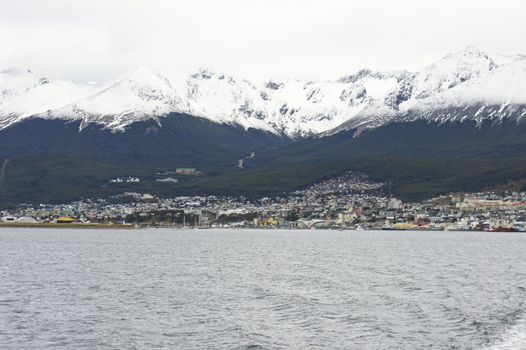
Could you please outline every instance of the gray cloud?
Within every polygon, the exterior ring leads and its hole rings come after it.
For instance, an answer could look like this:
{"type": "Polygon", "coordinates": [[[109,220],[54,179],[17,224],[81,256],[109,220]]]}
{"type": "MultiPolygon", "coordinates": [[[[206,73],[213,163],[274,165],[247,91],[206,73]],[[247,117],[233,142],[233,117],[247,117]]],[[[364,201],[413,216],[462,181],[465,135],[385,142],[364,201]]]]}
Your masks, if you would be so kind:
{"type": "Polygon", "coordinates": [[[416,0],[381,1],[305,0],[148,0],[16,0],[0,0],[0,35],[2,39],[0,65],[29,67],[36,71],[57,78],[81,80],[108,80],[137,65],[156,65],[179,74],[203,66],[253,78],[273,77],[329,78],[348,73],[364,67],[380,69],[417,69],[442,56],[470,45],[492,52],[513,53],[526,52],[526,22],[522,17],[526,9],[525,1],[455,0],[428,1],[416,0]]]}

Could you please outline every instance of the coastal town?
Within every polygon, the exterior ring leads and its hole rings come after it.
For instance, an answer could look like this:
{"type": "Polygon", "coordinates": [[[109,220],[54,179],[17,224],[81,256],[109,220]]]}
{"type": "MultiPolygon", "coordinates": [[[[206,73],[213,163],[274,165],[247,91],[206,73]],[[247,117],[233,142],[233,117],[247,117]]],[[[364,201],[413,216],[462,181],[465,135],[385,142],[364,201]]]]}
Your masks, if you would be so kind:
{"type": "Polygon", "coordinates": [[[128,192],[106,199],[87,199],[67,204],[22,204],[16,210],[0,211],[0,225],[16,226],[65,225],[140,228],[147,227],[188,228],[246,228],[376,230],[425,230],[482,231],[526,231],[526,193],[521,192],[501,193],[492,192],[472,193],[454,193],[419,202],[404,202],[390,195],[390,184],[378,183],[369,180],[366,176],[349,172],[339,177],[318,183],[305,189],[282,196],[251,199],[242,197],[210,196],[183,196],[172,198],[161,198],[145,193],[128,192]]]}

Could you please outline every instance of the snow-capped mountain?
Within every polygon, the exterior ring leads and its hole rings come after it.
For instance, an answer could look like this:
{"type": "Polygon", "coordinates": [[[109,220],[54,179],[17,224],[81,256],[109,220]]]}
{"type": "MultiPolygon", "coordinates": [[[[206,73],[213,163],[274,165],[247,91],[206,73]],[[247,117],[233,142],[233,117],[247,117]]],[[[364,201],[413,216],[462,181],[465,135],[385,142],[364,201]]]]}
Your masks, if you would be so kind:
{"type": "Polygon", "coordinates": [[[92,86],[76,84],[71,82],[50,80],[44,77],[40,77],[27,70],[10,69],[0,70],[0,130],[12,124],[47,110],[57,108],[76,100],[89,96],[94,91],[92,86]]]}
{"type": "Polygon", "coordinates": [[[405,122],[422,119],[437,122],[474,120],[478,122],[485,120],[498,121],[506,118],[520,120],[526,116],[526,57],[522,55],[512,56],[497,55],[491,56],[483,52],[470,47],[463,51],[449,55],[416,73],[408,88],[411,92],[407,99],[398,105],[396,111],[383,109],[375,113],[368,110],[355,116],[331,132],[335,132],[344,129],[364,129],[377,127],[394,122],[405,122]]]}
{"type": "Polygon", "coordinates": [[[82,121],[81,128],[91,123],[101,124],[111,129],[123,131],[125,127],[134,122],[146,119],[161,117],[171,112],[185,109],[183,100],[172,86],[169,80],[162,75],[158,70],[148,67],[141,67],[108,84],[106,84],[89,95],[59,108],[49,109],[44,113],[37,114],[37,116],[45,118],[78,119],[82,121]]]}
{"type": "Polygon", "coordinates": [[[267,105],[261,96],[257,87],[247,80],[239,79],[219,73],[204,69],[202,69],[192,75],[185,81],[184,89],[188,108],[182,112],[206,118],[215,122],[233,124],[239,125],[247,129],[252,128],[264,130],[272,132],[276,132],[276,128],[268,121],[267,105]]]}
{"type": "Polygon", "coordinates": [[[51,81],[27,71],[4,70],[0,72],[0,130],[29,117],[52,119],[81,120],[81,128],[90,123],[96,123],[115,131],[121,131],[134,122],[147,119],[156,119],[162,126],[162,117],[172,112],[183,113],[208,119],[214,122],[238,125],[246,129],[253,128],[295,138],[310,135],[322,135],[349,128],[363,129],[376,127],[392,122],[422,119],[441,122],[451,120],[474,120],[511,118],[522,119],[526,114],[526,56],[491,55],[470,47],[462,51],[451,54],[417,72],[400,71],[380,72],[365,69],[335,80],[315,81],[286,80],[282,81],[269,80],[261,84],[204,69],[186,77],[170,77],[151,67],[139,68],[112,82],[91,86],[62,81],[51,81]]]}

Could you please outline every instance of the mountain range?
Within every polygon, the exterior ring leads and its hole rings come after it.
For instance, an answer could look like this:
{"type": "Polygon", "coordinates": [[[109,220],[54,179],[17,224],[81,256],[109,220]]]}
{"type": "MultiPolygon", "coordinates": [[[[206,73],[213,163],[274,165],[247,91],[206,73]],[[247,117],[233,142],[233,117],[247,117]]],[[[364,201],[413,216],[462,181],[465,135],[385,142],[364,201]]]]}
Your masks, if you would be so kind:
{"type": "Polygon", "coordinates": [[[39,76],[27,70],[5,69],[0,72],[0,130],[29,118],[80,120],[82,128],[94,122],[116,132],[123,131],[134,122],[153,119],[162,125],[162,117],[174,112],[205,118],[213,122],[240,126],[246,129],[258,129],[296,139],[324,133],[333,133],[344,128],[372,128],[398,121],[424,119],[432,121],[500,119],[511,117],[521,120],[526,114],[526,56],[491,55],[469,47],[462,51],[451,54],[417,72],[402,71],[382,72],[365,69],[335,80],[316,81],[286,80],[270,80],[257,84],[244,79],[202,69],[187,77],[169,77],[154,67],[140,67],[109,83],[85,84],[53,80],[39,76]]]}
{"type": "Polygon", "coordinates": [[[0,204],[24,201],[64,201],[91,194],[111,194],[124,188],[107,188],[108,177],[118,175],[141,175],[146,177],[179,166],[195,166],[205,171],[201,178],[184,181],[168,189],[147,186],[141,189],[166,194],[197,192],[267,193],[291,190],[352,168],[383,180],[394,181],[393,189],[403,196],[427,196],[451,190],[478,189],[521,186],[526,173],[521,164],[526,145],[522,120],[526,117],[526,56],[491,54],[469,47],[459,52],[452,53],[416,72],[400,71],[383,72],[366,69],[332,80],[303,81],[295,79],[255,82],[204,69],[184,77],[173,77],[153,67],[140,67],[110,82],[82,84],[49,79],[26,70],[4,69],[0,71],[0,158],[9,160],[0,183],[0,204]],[[235,168],[241,158],[244,169],[235,168]],[[471,161],[471,169],[463,169],[471,161]],[[428,169],[436,169],[430,176],[428,169]],[[467,181],[476,176],[478,181],[467,181]]]}

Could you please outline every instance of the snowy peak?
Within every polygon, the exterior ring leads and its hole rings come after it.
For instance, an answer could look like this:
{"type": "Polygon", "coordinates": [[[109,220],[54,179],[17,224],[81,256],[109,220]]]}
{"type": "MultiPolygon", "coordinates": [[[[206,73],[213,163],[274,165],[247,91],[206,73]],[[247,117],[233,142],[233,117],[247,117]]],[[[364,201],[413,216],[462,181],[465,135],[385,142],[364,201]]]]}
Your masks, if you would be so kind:
{"type": "Polygon", "coordinates": [[[49,83],[48,79],[44,77],[39,77],[33,74],[30,70],[26,70],[15,68],[8,69],[0,70],[0,100],[4,100],[9,98],[18,94],[24,93],[32,89],[49,83]]]}
{"type": "Polygon", "coordinates": [[[81,128],[91,123],[101,124],[116,131],[123,131],[125,127],[136,121],[159,117],[178,110],[178,106],[182,103],[182,98],[178,95],[168,79],[158,70],[151,67],[141,67],[128,73],[114,81],[98,89],[91,94],[82,99],[75,101],[57,109],[51,110],[40,116],[47,118],[82,119],[81,128]]]}
{"type": "Polygon", "coordinates": [[[130,110],[134,109],[148,111],[153,104],[162,105],[176,105],[183,100],[178,95],[170,82],[160,71],[152,67],[141,67],[126,74],[112,83],[106,88],[89,97],[93,99],[108,97],[117,97],[113,104],[107,104],[108,109],[107,114],[117,114],[121,108],[130,110]]]}
{"type": "Polygon", "coordinates": [[[147,66],[143,66],[129,72],[120,78],[109,87],[123,86],[126,89],[133,91],[139,94],[143,93],[147,93],[153,97],[164,95],[170,95],[174,93],[174,89],[171,83],[161,71],[153,67],[147,66]]]}
{"type": "Polygon", "coordinates": [[[72,101],[83,97],[89,94],[92,89],[87,85],[83,85],[65,81],[56,81],[37,75],[26,69],[7,69],[0,71],[0,129],[1,129],[26,118],[66,104],[72,101]]]}
{"type": "Polygon", "coordinates": [[[525,115],[522,107],[526,105],[526,60],[523,55],[490,55],[474,48],[470,47],[462,51],[447,55],[442,59],[415,73],[413,83],[409,88],[413,90],[408,99],[400,104],[397,112],[362,113],[349,120],[333,131],[355,128],[362,129],[373,128],[394,122],[404,122],[421,119],[437,122],[475,120],[479,123],[483,120],[488,119],[494,121],[510,118],[521,120],[525,115]]]}
{"type": "Polygon", "coordinates": [[[257,83],[203,68],[188,76],[170,76],[153,67],[139,67],[110,82],[92,86],[52,80],[34,74],[27,70],[8,69],[0,71],[0,130],[29,117],[56,118],[82,121],[81,128],[91,123],[96,123],[115,131],[123,131],[134,122],[152,118],[162,124],[162,117],[174,112],[205,118],[217,123],[223,123],[258,129],[294,138],[309,136],[349,128],[371,128],[397,121],[406,121],[418,118],[444,121],[462,118],[485,118],[488,110],[493,114],[487,118],[515,117],[517,108],[494,108],[490,106],[526,105],[526,55],[491,55],[472,47],[457,52],[451,53],[417,72],[401,71],[385,72],[363,69],[335,80],[304,81],[295,79],[273,80],[257,83]],[[472,106],[487,106],[480,111],[472,106]]]}
{"type": "Polygon", "coordinates": [[[251,82],[206,69],[201,69],[186,80],[186,95],[188,107],[186,113],[207,118],[215,122],[240,125],[246,129],[253,128],[264,130],[272,132],[277,132],[274,128],[263,120],[266,115],[266,106],[258,90],[251,82]]]}
{"type": "Polygon", "coordinates": [[[495,69],[497,65],[490,56],[483,52],[472,47],[469,47],[464,50],[453,54],[449,54],[439,61],[432,64],[418,73],[415,84],[414,98],[419,99],[426,98],[434,94],[446,91],[464,82],[481,76],[495,69]]]}

